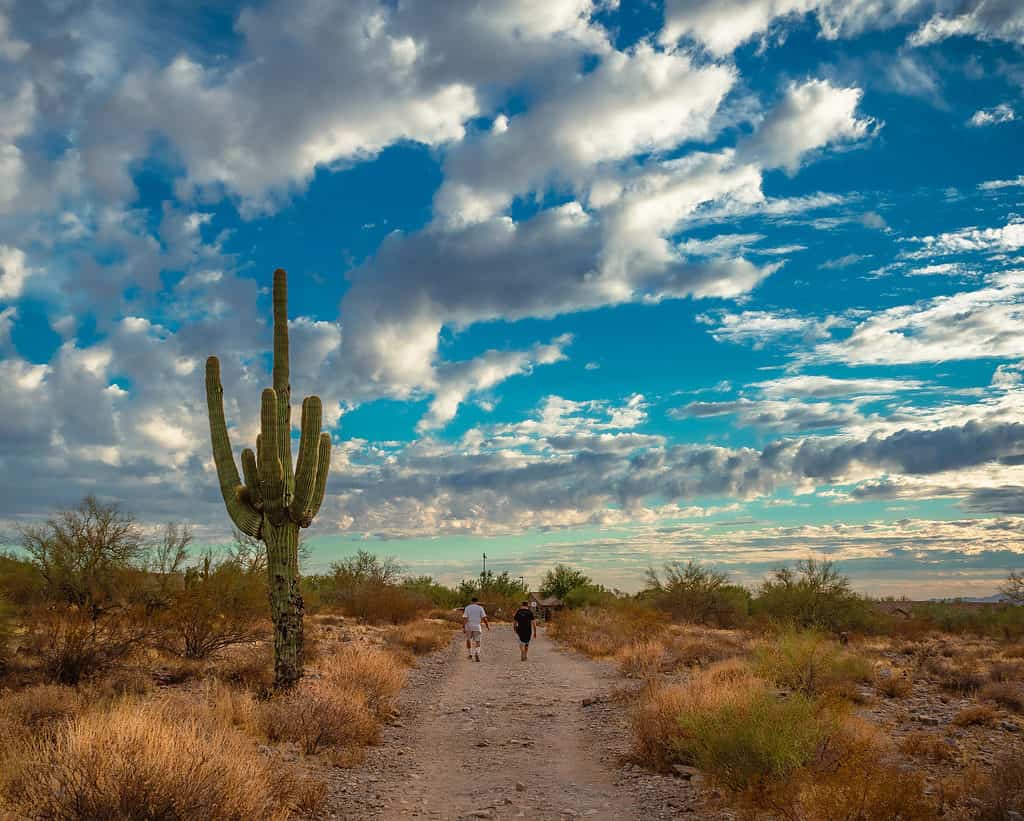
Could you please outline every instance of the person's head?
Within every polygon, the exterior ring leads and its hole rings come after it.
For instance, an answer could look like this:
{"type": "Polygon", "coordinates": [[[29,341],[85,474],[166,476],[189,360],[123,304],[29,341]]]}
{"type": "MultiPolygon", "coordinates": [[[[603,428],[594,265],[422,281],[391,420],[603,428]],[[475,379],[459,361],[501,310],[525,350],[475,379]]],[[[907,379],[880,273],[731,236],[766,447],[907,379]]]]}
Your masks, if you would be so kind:
{"type": "Polygon", "coordinates": [[[478,601],[478,597],[475,596],[471,598],[471,603],[477,603],[478,601]]]}
{"type": "Polygon", "coordinates": [[[524,607],[528,607],[528,601],[525,600],[521,602],[521,606],[524,607]]]}

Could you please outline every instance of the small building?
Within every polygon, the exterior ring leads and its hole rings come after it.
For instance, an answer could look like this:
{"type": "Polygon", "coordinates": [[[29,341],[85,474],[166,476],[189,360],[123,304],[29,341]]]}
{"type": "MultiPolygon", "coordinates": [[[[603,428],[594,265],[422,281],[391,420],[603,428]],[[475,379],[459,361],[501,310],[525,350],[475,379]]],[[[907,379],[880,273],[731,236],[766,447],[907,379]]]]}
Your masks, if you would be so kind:
{"type": "Polygon", "coordinates": [[[561,599],[553,596],[543,597],[538,593],[531,592],[529,595],[529,602],[532,610],[546,621],[550,620],[554,613],[564,608],[565,604],[561,599]]]}

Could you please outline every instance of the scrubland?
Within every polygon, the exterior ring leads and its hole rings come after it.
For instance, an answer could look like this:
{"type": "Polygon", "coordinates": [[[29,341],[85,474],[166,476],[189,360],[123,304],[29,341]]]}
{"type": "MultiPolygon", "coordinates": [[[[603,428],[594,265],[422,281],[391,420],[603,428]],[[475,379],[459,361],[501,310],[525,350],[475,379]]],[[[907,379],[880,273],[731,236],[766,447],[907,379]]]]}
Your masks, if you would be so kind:
{"type": "Polygon", "coordinates": [[[333,588],[305,619],[305,676],[295,688],[275,692],[265,565],[255,547],[241,540],[229,554],[188,560],[188,530],[170,526],[156,544],[144,544],[131,518],[88,499],[83,506],[27,534],[28,556],[0,555],[0,818],[63,819],[278,819],[316,816],[322,808],[332,768],[353,766],[367,745],[375,744],[416,657],[450,642],[453,623],[428,617],[432,601],[399,585],[386,584],[393,610],[356,616],[330,598],[345,594],[370,599],[375,580],[351,579],[349,589],[333,588]]]}
{"type": "Polygon", "coordinates": [[[611,660],[634,685],[622,689],[620,703],[630,718],[633,763],[702,783],[707,801],[751,819],[827,819],[912,821],[916,819],[1015,819],[1024,809],[1024,607],[973,608],[952,603],[900,607],[898,613],[856,596],[833,568],[812,563],[747,595],[746,606],[733,587],[719,609],[714,596],[725,580],[702,568],[676,568],[678,584],[648,587],[648,595],[626,600],[609,596],[596,606],[562,612],[550,630],[559,641],[589,656],[611,660]]]}

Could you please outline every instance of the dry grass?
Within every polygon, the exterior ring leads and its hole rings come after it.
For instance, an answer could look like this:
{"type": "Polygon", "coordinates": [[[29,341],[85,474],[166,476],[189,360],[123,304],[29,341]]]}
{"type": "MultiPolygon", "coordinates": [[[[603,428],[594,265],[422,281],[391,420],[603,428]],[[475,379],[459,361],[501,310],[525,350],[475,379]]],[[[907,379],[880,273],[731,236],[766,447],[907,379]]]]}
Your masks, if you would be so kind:
{"type": "Polygon", "coordinates": [[[322,688],[316,687],[279,695],[259,705],[259,727],[271,742],[290,741],[299,743],[304,753],[311,755],[326,747],[336,748],[371,744],[377,740],[379,724],[369,707],[364,692],[350,688],[322,688]]]}
{"type": "Polygon", "coordinates": [[[273,662],[271,648],[264,644],[256,644],[234,649],[216,664],[212,672],[219,679],[228,683],[240,686],[255,693],[263,695],[269,694],[273,684],[273,662]]]}
{"type": "Polygon", "coordinates": [[[62,725],[51,741],[33,739],[6,751],[0,776],[0,794],[7,808],[16,815],[71,821],[84,818],[109,819],[150,819],[199,818],[227,821],[286,818],[295,810],[313,811],[325,793],[323,786],[308,782],[259,755],[245,737],[211,717],[183,716],[162,703],[143,704],[126,702],[109,709],[90,711],[62,725]]]}
{"type": "Polygon", "coordinates": [[[1024,713],[1024,687],[1017,683],[1005,682],[990,682],[982,687],[978,694],[980,698],[994,702],[1007,709],[1019,713],[1024,713]]]}
{"type": "MultiPolygon", "coordinates": [[[[828,748],[818,761],[788,787],[796,795],[787,808],[786,817],[804,821],[929,821],[937,817],[934,803],[925,795],[925,783],[922,775],[897,766],[893,760],[891,744],[876,727],[859,720],[848,719],[830,741],[828,748]]],[[[784,797],[777,805],[786,803],[784,797]]]]}
{"type": "Polygon", "coordinates": [[[714,669],[694,675],[684,684],[649,688],[633,713],[634,748],[638,758],[653,767],[664,770],[674,763],[693,764],[704,770],[714,779],[731,790],[740,791],[771,782],[783,780],[814,758],[823,742],[835,728],[836,715],[818,701],[797,693],[780,700],[766,683],[738,665],[728,665],[719,670],[714,669]]]}
{"type": "Polygon", "coordinates": [[[913,690],[913,682],[907,671],[898,671],[891,668],[884,668],[877,671],[874,677],[874,685],[877,692],[888,698],[903,698],[911,694],[913,690]]]}
{"type": "Polygon", "coordinates": [[[410,651],[416,655],[422,655],[439,650],[449,645],[454,634],[451,623],[440,621],[422,619],[414,622],[389,629],[385,634],[385,640],[388,645],[403,648],[410,651]]]}
{"type": "Polygon", "coordinates": [[[952,720],[955,725],[963,727],[972,726],[990,726],[994,721],[997,715],[996,710],[989,705],[981,704],[966,707],[962,709],[956,714],[952,720]]]}
{"type": "Polygon", "coordinates": [[[77,716],[82,708],[82,697],[75,688],[61,685],[43,684],[12,692],[8,691],[0,692],[0,746],[31,735],[51,733],[60,721],[77,716]]]}
{"type": "Polygon", "coordinates": [[[562,611],[547,629],[552,637],[592,657],[601,658],[613,656],[641,636],[650,640],[662,638],[667,630],[662,614],[641,606],[628,606],[624,604],[612,609],[591,609],[562,611]]]}
{"type": "Polygon", "coordinates": [[[972,767],[966,773],[958,789],[960,813],[954,817],[976,821],[1009,821],[1024,812],[1024,749],[1019,744],[1015,749],[1006,751],[987,768],[972,767]]]}
{"type": "Polygon", "coordinates": [[[990,681],[1003,682],[1020,681],[1024,680],[1024,662],[1018,661],[1007,662],[1007,661],[993,663],[989,670],[989,677],[990,681]]]}
{"type": "Polygon", "coordinates": [[[344,691],[348,690],[363,693],[367,705],[373,714],[379,717],[388,715],[395,699],[405,682],[406,673],[399,661],[389,652],[368,647],[347,646],[340,651],[327,657],[322,664],[321,673],[326,686],[344,691]]]}
{"type": "Polygon", "coordinates": [[[959,754],[957,747],[938,733],[918,732],[913,732],[904,737],[899,744],[900,750],[905,754],[914,758],[928,761],[934,763],[942,763],[954,761],[958,758],[959,754]]]}
{"type": "Polygon", "coordinates": [[[656,640],[650,640],[630,644],[620,649],[615,657],[620,671],[628,677],[642,679],[651,678],[659,673],[667,660],[666,646],[663,642],[656,640]]]}
{"type": "Polygon", "coordinates": [[[986,678],[974,663],[970,662],[962,663],[953,663],[937,658],[930,658],[925,663],[925,668],[934,682],[943,689],[959,695],[969,695],[977,691],[985,683],[986,678]]]}

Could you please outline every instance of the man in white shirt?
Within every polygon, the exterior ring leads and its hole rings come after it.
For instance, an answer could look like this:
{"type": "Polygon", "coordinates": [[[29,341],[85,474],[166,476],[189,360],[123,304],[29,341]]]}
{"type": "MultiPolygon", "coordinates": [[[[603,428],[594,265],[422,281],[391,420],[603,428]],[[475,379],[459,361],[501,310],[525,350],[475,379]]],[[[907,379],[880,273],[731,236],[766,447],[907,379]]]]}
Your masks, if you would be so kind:
{"type": "Polygon", "coordinates": [[[486,625],[487,629],[490,630],[489,622],[485,610],[478,602],[478,597],[473,597],[470,605],[464,608],[463,617],[464,631],[466,635],[466,645],[469,658],[480,663],[480,650],[482,634],[482,625],[486,625]]]}

